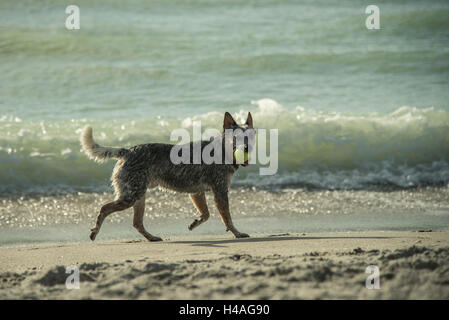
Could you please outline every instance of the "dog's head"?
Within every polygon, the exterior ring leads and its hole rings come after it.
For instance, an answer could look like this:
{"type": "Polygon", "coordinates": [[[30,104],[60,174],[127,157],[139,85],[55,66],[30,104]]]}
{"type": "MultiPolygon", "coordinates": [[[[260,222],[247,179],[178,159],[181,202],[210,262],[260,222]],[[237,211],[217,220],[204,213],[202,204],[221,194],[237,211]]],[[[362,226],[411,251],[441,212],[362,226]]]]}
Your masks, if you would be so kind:
{"type": "Polygon", "coordinates": [[[236,150],[242,154],[244,153],[249,154],[251,153],[255,145],[255,130],[253,126],[253,121],[251,113],[249,112],[245,123],[238,125],[229,112],[226,112],[224,118],[223,129],[225,138],[225,142],[230,146],[232,142],[232,149],[229,147],[226,148],[226,155],[227,159],[232,159],[232,163],[236,164],[240,164],[244,166],[248,166],[248,159],[245,157],[244,161],[239,161],[239,159],[236,159],[236,150]],[[227,153],[232,150],[232,155],[227,153]]]}

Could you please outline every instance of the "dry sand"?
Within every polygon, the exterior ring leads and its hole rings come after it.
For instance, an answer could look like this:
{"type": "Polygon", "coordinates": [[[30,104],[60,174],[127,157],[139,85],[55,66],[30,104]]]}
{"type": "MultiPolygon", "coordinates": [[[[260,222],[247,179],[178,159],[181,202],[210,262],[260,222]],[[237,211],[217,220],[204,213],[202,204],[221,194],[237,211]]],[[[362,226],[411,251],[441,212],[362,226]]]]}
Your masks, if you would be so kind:
{"type": "Polygon", "coordinates": [[[245,239],[217,238],[177,239],[156,243],[140,242],[101,242],[64,245],[0,248],[0,298],[5,299],[318,299],[449,299],[449,231],[434,232],[394,232],[327,234],[270,235],[245,239]],[[68,290],[65,285],[67,275],[65,271],[68,265],[77,265],[80,271],[80,289],[68,290]],[[366,278],[370,275],[364,272],[369,264],[378,266],[380,273],[380,289],[369,290],[365,286],[366,278]]]}

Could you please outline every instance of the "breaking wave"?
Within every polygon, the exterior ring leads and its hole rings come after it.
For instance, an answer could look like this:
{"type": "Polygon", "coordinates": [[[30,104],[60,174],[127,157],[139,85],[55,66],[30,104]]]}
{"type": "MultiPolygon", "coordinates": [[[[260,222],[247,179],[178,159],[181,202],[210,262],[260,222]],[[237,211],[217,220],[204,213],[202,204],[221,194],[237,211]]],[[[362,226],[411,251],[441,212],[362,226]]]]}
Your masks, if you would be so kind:
{"type": "MultiPolygon", "coordinates": [[[[299,106],[293,109],[286,109],[272,99],[253,101],[254,108],[250,108],[257,128],[278,129],[279,135],[278,173],[271,176],[259,176],[257,164],[240,170],[233,180],[233,184],[269,188],[300,187],[326,189],[359,189],[377,187],[395,187],[404,188],[426,186],[446,186],[449,181],[449,112],[432,108],[420,109],[404,106],[389,114],[365,114],[334,112],[321,112],[308,109],[299,106]]],[[[161,117],[131,121],[92,121],[82,120],[60,121],[40,121],[24,120],[8,115],[0,115],[0,128],[2,135],[0,142],[0,190],[3,194],[46,193],[78,191],[108,191],[108,181],[114,162],[101,165],[92,162],[82,153],[78,138],[82,128],[88,123],[94,128],[95,139],[101,144],[115,146],[131,146],[136,144],[154,142],[169,142],[170,132],[176,128],[191,129],[194,121],[201,121],[203,130],[222,127],[223,110],[185,118],[173,118],[161,117]]],[[[247,110],[242,110],[234,116],[239,121],[246,119],[247,110]]]]}

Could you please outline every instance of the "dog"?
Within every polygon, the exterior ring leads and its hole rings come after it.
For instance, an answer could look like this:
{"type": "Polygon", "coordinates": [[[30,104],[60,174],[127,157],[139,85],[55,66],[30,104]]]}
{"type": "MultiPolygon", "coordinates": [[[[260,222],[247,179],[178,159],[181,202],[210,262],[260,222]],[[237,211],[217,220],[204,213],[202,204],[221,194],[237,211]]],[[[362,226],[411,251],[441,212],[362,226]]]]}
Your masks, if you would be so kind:
{"type": "MultiPolygon", "coordinates": [[[[89,158],[98,162],[103,162],[109,159],[114,159],[118,160],[113,170],[111,179],[115,194],[115,200],[102,206],[96,220],[95,226],[91,229],[90,239],[94,241],[105,218],[112,213],[132,207],[134,211],[133,226],[149,241],[161,241],[162,239],[147,232],[143,224],[145,205],[145,193],[148,188],[160,187],[178,192],[188,193],[190,198],[199,213],[199,218],[194,220],[187,228],[192,230],[208,220],[210,216],[205,196],[205,191],[213,191],[215,203],[227,231],[231,231],[236,238],[242,238],[249,237],[249,235],[238,231],[232,221],[229,208],[228,192],[232,175],[237,171],[240,165],[245,166],[249,164],[247,160],[242,163],[237,162],[234,155],[236,149],[251,151],[253,146],[248,139],[243,139],[243,143],[238,146],[237,139],[232,138],[232,161],[225,161],[226,156],[223,152],[221,162],[208,164],[203,161],[197,164],[193,162],[174,164],[171,160],[170,155],[174,144],[153,143],[137,145],[129,148],[102,147],[94,141],[91,127],[87,126],[83,130],[81,137],[81,145],[89,158]]],[[[223,134],[208,141],[199,141],[202,150],[211,143],[220,143],[223,148],[227,142],[225,132],[245,132],[249,130],[254,130],[252,116],[249,112],[245,124],[238,125],[229,112],[225,112],[223,124],[223,134]]],[[[188,147],[194,151],[194,142],[190,142],[188,147]]],[[[194,152],[190,152],[190,159],[194,156],[194,152]]]]}

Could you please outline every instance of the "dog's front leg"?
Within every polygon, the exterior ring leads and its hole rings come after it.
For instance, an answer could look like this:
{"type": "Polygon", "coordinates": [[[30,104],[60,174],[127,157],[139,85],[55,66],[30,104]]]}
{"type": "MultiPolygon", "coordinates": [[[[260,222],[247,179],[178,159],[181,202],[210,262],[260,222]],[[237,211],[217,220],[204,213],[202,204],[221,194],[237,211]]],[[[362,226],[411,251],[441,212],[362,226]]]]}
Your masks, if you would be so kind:
{"type": "Polygon", "coordinates": [[[220,192],[214,191],[214,197],[216,205],[222,220],[226,227],[226,231],[231,231],[237,239],[238,238],[242,238],[249,237],[249,235],[248,234],[239,232],[233,225],[229,209],[228,194],[227,192],[220,192]]]}
{"type": "Polygon", "coordinates": [[[208,220],[209,216],[210,216],[206,201],[205,194],[203,193],[198,193],[196,194],[189,194],[190,197],[195,206],[200,214],[200,219],[196,219],[189,225],[188,230],[192,230],[204,222],[208,220]]]}

